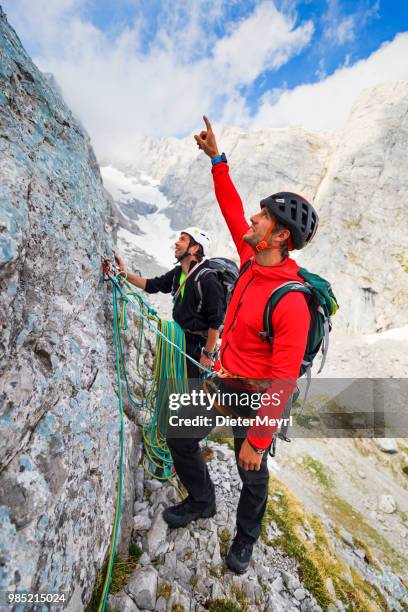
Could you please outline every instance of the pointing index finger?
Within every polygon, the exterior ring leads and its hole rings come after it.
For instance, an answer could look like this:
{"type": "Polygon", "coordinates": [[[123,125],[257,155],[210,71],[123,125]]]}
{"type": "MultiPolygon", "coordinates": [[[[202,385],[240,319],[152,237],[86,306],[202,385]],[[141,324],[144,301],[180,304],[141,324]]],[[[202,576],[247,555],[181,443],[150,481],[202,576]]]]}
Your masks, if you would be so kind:
{"type": "Polygon", "coordinates": [[[204,115],[203,118],[206,125],[208,131],[212,131],[212,127],[210,122],[207,116],[204,115]]]}

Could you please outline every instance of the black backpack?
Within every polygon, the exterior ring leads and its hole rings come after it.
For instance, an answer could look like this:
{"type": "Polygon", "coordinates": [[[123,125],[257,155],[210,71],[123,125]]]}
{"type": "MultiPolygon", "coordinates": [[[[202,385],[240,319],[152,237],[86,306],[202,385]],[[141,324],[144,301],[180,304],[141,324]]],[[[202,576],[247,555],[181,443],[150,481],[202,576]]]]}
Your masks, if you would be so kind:
{"type": "MultiPolygon", "coordinates": [[[[197,300],[197,313],[201,312],[203,305],[203,300],[202,279],[209,274],[216,274],[224,290],[224,315],[239,276],[239,268],[233,261],[222,257],[206,259],[206,267],[202,267],[194,277],[194,287],[197,300]]],[[[175,275],[173,280],[172,295],[174,296],[178,289],[175,275]]],[[[201,332],[190,332],[201,336],[201,332]]],[[[220,336],[221,338],[223,324],[220,329],[220,336]]]]}
{"type": "Polygon", "coordinates": [[[207,259],[207,267],[201,269],[194,278],[194,281],[198,297],[197,313],[201,311],[203,303],[203,295],[201,283],[202,279],[209,274],[216,274],[224,290],[224,313],[226,310],[239,275],[239,270],[236,264],[231,260],[221,257],[216,258],[207,259]]]}

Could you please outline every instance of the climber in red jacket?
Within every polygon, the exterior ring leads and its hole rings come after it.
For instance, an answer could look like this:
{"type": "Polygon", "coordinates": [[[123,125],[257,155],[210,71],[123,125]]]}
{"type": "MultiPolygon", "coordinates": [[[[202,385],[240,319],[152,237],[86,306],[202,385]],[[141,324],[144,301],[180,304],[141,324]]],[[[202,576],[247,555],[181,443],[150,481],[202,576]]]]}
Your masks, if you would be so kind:
{"type": "MultiPolygon", "coordinates": [[[[211,158],[215,192],[222,213],[230,231],[239,255],[242,270],[226,313],[219,360],[216,365],[220,378],[225,377],[239,385],[239,379],[266,379],[269,396],[279,393],[281,401],[278,408],[267,404],[258,410],[259,417],[267,415],[279,418],[296,384],[305,350],[310,321],[309,309],[303,293],[288,292],[279,302],[272,314],[273,345],[263,340],[259,333],[263,328],[263,314],[268,298],[273,290],[289,281],[304,282],[298,274],[299,266],[289,256],[289,250],[302,248],[313,238],[319,222],[314,207],[301,196],[288,192],[280,192],[262,200],[260,210],[250,218],[251,224],[246,221],[241,200],[231,180],[225,154],[220,155],[210,122],[205,116],[206,130],[195,136],[198,147],[211,158]]],[[[237,511],[237,532],[226,559],[228,567],[238,573],[243,573],[249,565],[254,544],[260,533],[261,521],[265,511],[268,493],[267,451],[270,446],[274,429],[254,424],[247,430],[245,438],[234,436],[236,458],[243,485],[237,511]]],[[[213,516],[215,509],[214,487],[205,464],[200,455],[197,439],[169,438],[168,442],[178,476],[189,493],[188,498],[178,505],[165,510],[163,516],[171,527],[183,526],[196,519],[213,516]]]]}

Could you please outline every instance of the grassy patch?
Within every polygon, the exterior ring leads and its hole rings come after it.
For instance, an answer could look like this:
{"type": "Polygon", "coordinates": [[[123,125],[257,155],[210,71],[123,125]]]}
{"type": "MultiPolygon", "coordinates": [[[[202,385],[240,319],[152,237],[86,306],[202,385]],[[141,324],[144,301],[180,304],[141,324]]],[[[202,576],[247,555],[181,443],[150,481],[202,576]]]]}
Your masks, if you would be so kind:
{"type": "Polygon", "coordinates": [[[133,544],[131,544],[129,547],[129,556],[137,561],[139,561],[140,557],[141,557],[143,552],[139,545],[133,544]]]}
{"type": "Polygon", "coordinates": [[[167,601],[169,598],[171,594],[172,590],[172,585],[167,582],[163,581],[160,585],[158,591],[158,595],[162,597],[167,601]]]}
{"type": "Polygon", "coordinates": [[[403,466],[402,468],[402,472],[406,475],[408,476],[408,464],[407,466],[403,466]]]}
{"type": "Polygon", "coordinates": [[[403,571],[406,564],[406,559],[402,558],[398,553],[378,531],[365,522],[363,514],[357,510],[342,498],[332,494],[326,496],[326,500],[329,507],[329,513],[332,519],[339,524],[352,533],[358,524],[359,532],[367,541],[372,548],[381,550],[385,563],[390,565],[393,570],[397,572],[403,571]]]}
{"type": "Polygon", "coordinates": [[[206,607],[210,612],[248,612],[248,600],[246,595],[244,591],[237,585],[233,585],[231,589],[231,597],[219,598],[207,602],[206,607]]]}
{"type": "Polygon", "coordinates": [[[208,437],[208,440],[220,444],[224,444],[226,445],[233,450],[234,450],[234,441],[232,437],[225,436],[225,432],[216,429],[212,431],[208,437]]]}
{"type": "Polygon", "coordinates": [[[298,413],[300,414],[295,414],[293,418],[294,418],[295,423],[301,427],[307,429],[313,429],[320,421],[320,419],[315,415],[311,415],[303,413],[298,413]]]}
{"type": "Polygon", "coordinates": [[[285,489],[284,495],[280,497],[279,504],[275,504],[269,500],[263,522],[261,535],[266,542],[274,546],[280,545],[288,555],[299,561],[300,569],[305,586],[316,598],[323,609],[327,609],[332,600],[325,586],[323,577],[298,534],[297,528],[303,525],[304,519],[304,513],[301,505],[299,501],[270,474],[270,487],[272,495],[275,491],[285,489]],[[281,535],[271,541],[267,541],[267,524],[273,519],[281,531],[281,535]]]}
{"type": "MultiPolygon", "coordinates": [[[[125,585],[130,575],[138,565],[138,561],[142,553],[142,552],[138,546],[132,545],[129,549],[129,557],[121,557],[115,554],[113,565],[109,593],[112,594],[120,592],[125,585]]],[[[97,576],[91,598],[85,612],[97,612],[100,602],[103,590],[107,567],[107,563],[106,563],[101,573],[97,576]]]]}
{"type": "MultiPolygon", "coordinates": [[[[269,500],[262,527],[261,537],[269,544],[274,546],[280,545],[285,552],[299,562],[299,574],[305,586],[314,596],[323,610],[327,610],[330,604],[334,603],[331,595],[327,589],[326,584],[327,579],[331,577],[337,598],[350,605],[350,610],[369,612],[376,609],[371,602],[379,602],[384,599],[381,593],[357,574],[352,572],[352,580],[348,581],[345,577],[350,573],[349,569],[337,554],[329,539],[326,529],[318,517],[306,512],[300,501],[277,479],[270,475],[270,491],[272,495],[278,490],[285,493],[280,498],[279,505],[269,500]],[[306,520],[315,533],[315,542],[302,540],[300,530],[304,525],[306,520]],[[271,541],[267,541],[267,524],[273,519],[282,533],[271,541]]],[[[371,553],[361,540],[357,544],[364,549],[368,558],[373,560],[371,553]]]]}
{"type": "Polygon", "coordinates": [[[237,586],[238,585],[233,585],[231,589],[231,591],[235,598],[242,611],[245,612],[248,608],[248,600],[247,596],[244,591],[237,586]]]}
{"type": "Polygon", "coordinates": [[[402,255],[397,255],[396,258],[399,264],[401,265],[404,270],[404,271],[408,273],[408,259],[402,255]]]}
{"type": "Polygon", "coordinates": [[[305,455],[303,458],[303,466],[312,476],[317,482],[325,488],[328,489],[332,488],[334,484],[333,478],[331,472],[331,470],[318,460],[309,455],[305,455]]]}
{"type": "Polygon", "coordinates": [[[222,556],[226,556],[227,552],[228,552],[229,546],[231,539],[231,535],[228,529],[226,528],[222,528],[218,533],[220,549],[220,552],[222,556]]]}
{"type": "Polygon", "coordinates": [[[242,608],[235,601],[225,598],[217,598],[219,599],[210,600],[207,604],[207,609],[211,612],[243,612],[242,608]]]}
{"type": "Polygon", "coordinates": [[[189,582],[193,589],[195,588],[198,582],[198,576],[194,574],[193,577],[192,575],[189,582]]]}
{"type": "Polygon", "coordinates": [[[215,566],[211,566],[209,570],[210,577],[211,576],[215,578],[219,578],[220,574],[219,568],[215,566]]]}
{"type": "Polygon", "coordinates": [[[366,561],[373,567],[379,571],[381,571],[381,568],[374,557],[370,548],[365,542],[360,539],[356,537],[353,537],[353,542],[356,547],[362,549],[364,552],[366,561]]]}

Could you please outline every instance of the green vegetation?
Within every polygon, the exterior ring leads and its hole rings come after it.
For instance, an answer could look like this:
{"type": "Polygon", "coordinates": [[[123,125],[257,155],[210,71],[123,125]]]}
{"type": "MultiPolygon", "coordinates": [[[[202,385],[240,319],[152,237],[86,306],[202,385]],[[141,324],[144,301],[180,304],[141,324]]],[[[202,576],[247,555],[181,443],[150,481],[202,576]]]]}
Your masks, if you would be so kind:
{"type": "Polygon", "coordinates": [[[408,476],[408,465],[402,467],[402,472],[406,475],[408,476]]]}
{"type": "Polygon", "coordinates": [[[206,605],[207,609],[211,612],[247,612],[248,608],[248,600],[245,592],[241,590],[239,586],[233,585],[231,589],[231,597],[219,598],[209,601],[206,605]]]}
{"type": "Polygon", "coordinates": [[[381,550],[385,563],[389,564],[394,571],[398,572],[403,571],[406,564],[406,560],[398,554],[398,553],[378,531],[365,522],[364,516],[346,501],[335,495],[331,494],[326,497],[327,504],[331,505],[329,513],[332,519],[340,525],[352,533],[358,524],[359,533],[368,541],[370,547],[381,550]]]}
{"type": "Polygon", "coordinates": [[[218,598],[219,599],[212,600],[207,603],[207,609],[211,612],[245,612],[241,606],[232,600],[225,598],[224,599],[218,598]]]}
{"type": "Polygon", "coordinates": [[[195,573],[192,577],[191,575],[190,582],[189,580],[191,587],[192,585],[193,589],[195,588],[198,582],[198,577],[195,573]]]}
{"type": "Polygon", "coordinates": [[[211,566],[209,570],[209,574],[213,577],[215,578],[219,578],[220,573],[219,569],[215,566],[211,566]]]}
{"type": "Polygon", "coordinates": [[[220,444],[224,444],[226,445],[233,450],[234,450],[234,441],[232,437],[225,436],[225,433],[219,429],[216,428],[216,429],[212,431],[208,437],[208,440],[220,444]]]}
{"type": "Polygon", "coordinates": [[[329,489],[333,487],[334,483],[332,474],[330,469],[326,467],[318,460],[308,455],[303,456],[303,467],[309,472],[316,481],[325,488],[329,489]]]}
{"type": "Polygon", "coordinates": [[[374,568],[380,571],[381,571],[381,568],[374,557],[370,548],[365,542],[360,539],[356,537],[353,537],[353,542],[356,547],[361,549],[364,551],[365,555],[366,562],[368,563],[374,568]]]}
{"type": "MultiPolygon", "coordinates": [[[[142,552],[140,548],[134,544],[129,547],[129,555],[126,557],[122,557],[115,555],[113,563],[112,573],[109,591],[110,594],[118,593],[123,589],[130,575],[137,566],[142,552]]],[[[103,569],[96,579],[91,599],[86,609],[86,612],[97,612],[100,602],[103,590],[107,567],[106,563],[103,569]]]]}
{"type": "Polygon", "coordinates": [[[139,561],[140,557],[141,557],[143,552],[141,548],[138,545],[134,544],[130,544],[129,549],[129,557],[133,558],[131,559],[136,559],[136,561],[139,561]]]}
{"type": "Polygon", "coordinates": [[[236,600],[242,611],[246,611],[248,608],[248,601],[247,596],[244,591],[237,586],[238,585],[233,585],[231,589],[232,594],[234,595],[236,600]]]}
{"type": "Polygon", "coordinates": [[[296,424],[306,429],[313,429],[320,421],[319,417],[315,415],[311,415],[303,413],[298,413],[300,414],[295,414],[293,418],[296,424]]]}
{"type": "Polygon", "coordinates": [[[228,529],[226,528],[222,528],[219,532],[218,537],[219,535],[219,539],[220,551],[221,555],[224,556],[228,553],[229,546],[231,539],[231,535],[228,529]]]}
{"type": "Polygon", "coordinates": [[[162,581],[159,587],[158,591],[158,595],[162,597],[167,601],[168,600],[170,596],[172,591],[172,587],[170,583],[163,581],[162,581]]]}
{"type": "MultiPolygon", "coordinates": [[[[355,572],[351,570],[351,577],[348,581],[345,576],[350,575],[350,571],[336,551],[330,541],[326,529],[318,517],[306,512],[300,501],[275,477],[270,474],[270,491],[272,499],[268,503],[262,527],[261,537],[269,544],[275,546],[279,545],[289,555],[299,561],[299,574],[305,586],[314,596],[323,610],[327,610],[334,601],[326,586],[327,578],[331,579],[336,593],[336,597],[350,606],[349,610],[369,612],[375,610],[374,602],[379,605],[380,609],[387,609],[384,605],[384,598],[380,591],[364,580],[355,572]],[[281,531],[281,535],[268,541],[267,536],[267,524],[273,520],[281,531]],[[304,528],[305,521],[309,524],[315,535],[315,541],[303,541],[300,530],[304,528]],[[278,491],[284,494],[280,496],[279,504],[274,503],[273,497],[278,491]]],[[[367,563],[376,564],[369,548],[360,540],[356,540],[356,545],[362,548],[365,552],[367,563]]],[[[360,526],[360,516],[349,506],[349,519],[360,526]],[[353,513],[356,518],[352,518],[353,513]]],[[[341,518],[338,523],[347,527],[341,518]]],[[[317,473],[321,475],[318,465],[317,473]]],[[[316,464],[311,464],[316,470],[316,464]]],[[[326,493],[329,504],[329,495],[326,493]]],[[[328,478],[326,473],[323,478],[328,478]]]]}
{"type": "Polygon", "coordinates": [[[397,255],[396,258],[398,262],[402,267],[407,274],[408,272],[408,259],[403,255],[397,255]]]}

